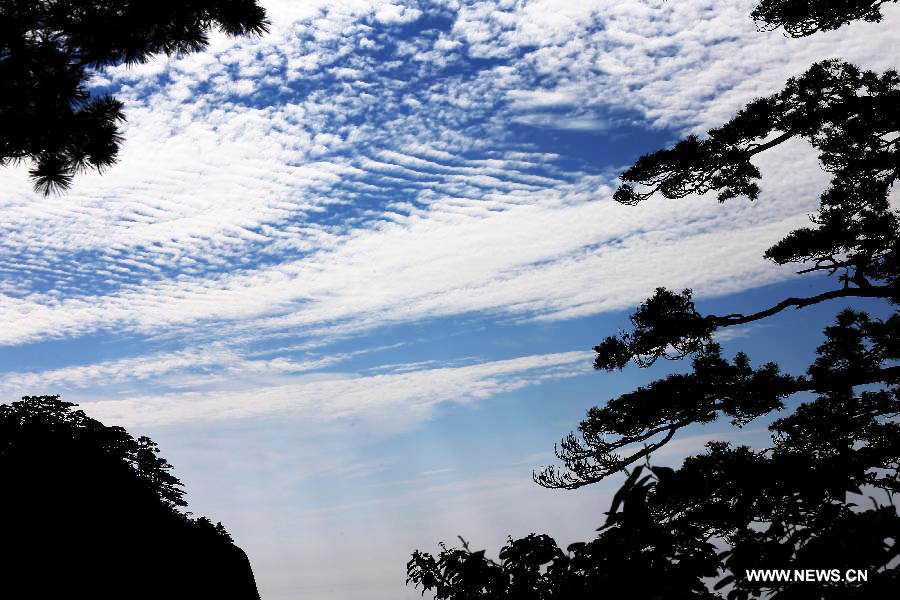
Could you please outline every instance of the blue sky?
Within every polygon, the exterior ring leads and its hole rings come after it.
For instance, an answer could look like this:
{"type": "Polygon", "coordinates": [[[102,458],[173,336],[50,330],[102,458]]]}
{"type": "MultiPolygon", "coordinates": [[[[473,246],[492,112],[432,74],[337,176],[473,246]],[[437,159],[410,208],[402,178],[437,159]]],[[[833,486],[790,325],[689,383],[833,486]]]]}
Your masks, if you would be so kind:
{"type": "MultiPolygon", "coordinates": [[[[565,543],[587,538],[602,519],[614,481],[577,492],[545,491],[530,482],[531,469],[551,462],[553,443],[576,426],[586,409],[683,363],[607,375],[590,371],[592,345],[627,324],[628,310],[658,287],[693,288],[704,311],[748,310],[822,285],[762,261],[763,250],[806,219],[825,180],[810,149],[797,141],[757,158],[764,175],[761,199],[718,204],[713,198],[647,202],[631,209],[611,202],[616,173],[641,153],[721,123],[751,98],[773,92],[816,60],[838,56],[879,71],[895,65],[898,9],[889,5],[884,24],[859,24],[801,41],[755,30],[746,0],[396,2],[270,0],[271,33],[256,41],[215,36],[208,52],[98,73],[93,86],[126,100],[128,121],[121,162],[104,174],[83,174],[66,195],[44,199],[32,193],[25,168],[2,169],[0,206],[0,388],[8,402],[24,394],[60,393],[100,420],[155,438],[189,489],[190,510],[222,521],[250,556],[264,599],[418,598],[403,585],[408,554],[460,535],[495,551],[507,536],[548,531],[565,543]]],[[[812,353],[823,318],[840,307],[832,304],[726,333],[722,343],[800,370],[812,353]]],[[[657,460],[674,462],[715,436],[764,444],[764,422],[735,432],[723,424],[687,432],[657,460]]]]}

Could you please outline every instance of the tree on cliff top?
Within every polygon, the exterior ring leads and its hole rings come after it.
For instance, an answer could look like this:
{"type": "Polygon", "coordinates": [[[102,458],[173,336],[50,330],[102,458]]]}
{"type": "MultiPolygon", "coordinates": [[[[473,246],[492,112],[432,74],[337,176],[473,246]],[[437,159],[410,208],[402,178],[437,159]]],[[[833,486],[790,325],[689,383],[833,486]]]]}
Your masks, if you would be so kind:
{"type": "Polygon", "coordinates": [[[172,473],[172,466],[159,455],[159,447],[146,436],[135,439],[122,428],[106,426],[55,396],[31,397],[0,407],[0,525],[3,535],[0,562],[4,598],[116,598],[161,599],[231,598],[237,600],[259,600],[248,559],[222,525],[179,511],[185,505],[183,485],[172,473]]]}

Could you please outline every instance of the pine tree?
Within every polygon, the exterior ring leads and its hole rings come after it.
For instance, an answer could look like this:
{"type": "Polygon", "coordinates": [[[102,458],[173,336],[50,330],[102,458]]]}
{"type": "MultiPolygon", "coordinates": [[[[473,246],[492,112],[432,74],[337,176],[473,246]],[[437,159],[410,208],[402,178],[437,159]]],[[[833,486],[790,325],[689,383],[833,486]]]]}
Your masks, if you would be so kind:
{"type": "MultiPolygon", "coordinates": [[[[890,207],[889,194],[900,173],[900,76],[893,70],[877,74],[836,59],[813,65],[806,73],[788,81],[782,92],[750,103],[725,125],[640,158],[623,175],[615,200],[632,205],[659,196],[675,200],[696,194],[717,193],[720,202],[759,197],[761,175],[750,159],[792,138],[805,138],[818,152],[821,166],[832,177],[810,226],[792,231],[764,254],[775,263],[802,265],[801,274],[819,273],[835,283],[832,289],[810,297],[788,298],[749,314],[703,315],[694,304],[692,291],[659,289],[631,315],[632,331],[608,337],[594,348],[596,369],[616,372],[632,362],[646,368],[661,359],[692,359],[691,372],[670,375],[590,409],[577,431],[563,439],[556,452],[563,465],[534,473],[538,484],[552,488],[575,489],[623,472],[628,474],[594,540],[560,549],[550,537],[533,535],[507,543],[496,562],[467,548],[444,548],[437,557],[417,551],[407,565],[408,581],[442,600],[554,600],[608,597],[743,600],[754,598],[827,600],[892,597],[897,591],[900,523],[894,496],[900,489],[900,312],[900,213],[890,207]],[[881,301],[889,316],[882,318],[849,307],[824,329],[824,338],[805,374],[786,374],[774,362],[755,363],[744,352],[726,358],[712,336],[719,329],[763,320],[785,310],[857,297],[881,301]],[[802,393],[807,397],[794,412],[771,423],[772,447],[760,450],[712,441],[703,454],[687,458],[678,469],[651,466],[652,456],[686,427],[727,417],[736,427],[785,409],[786,400],[802,393]],[[746,576],[748,569],[788,569],[867,570],[868,581],[754,581],[746,576]]],[[[752,15],[763,29],[781,28],[797,37],[837,28],[854,20],[880,21],[879,1],[762,1],[752,15]]]]}
{"type": "Polygon", "coordinates": [[[69,187],[75,174],[92,168],[101,172],[116,162],[122,139],[118,128],[125,118],[122,102],[111,95],[94,96],[88,86],[93,74],[113,65],[142,63],[155,54],[180,55],[206,49],[210,30],[216,28],[230,35],[260,35],[268,28],[264,9],[254,0],[111,0],[0,0],[0,164],[31,162],[30,174],[36,190],[46,195],[69,187]]]}

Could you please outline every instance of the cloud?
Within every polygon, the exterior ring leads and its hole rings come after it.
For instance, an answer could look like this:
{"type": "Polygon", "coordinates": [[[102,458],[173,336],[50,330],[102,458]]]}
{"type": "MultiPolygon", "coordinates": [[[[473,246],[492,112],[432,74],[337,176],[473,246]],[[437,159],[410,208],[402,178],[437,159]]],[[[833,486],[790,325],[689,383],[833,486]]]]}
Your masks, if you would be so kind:
{"type": "Polygon", "coordinates": [[[82,175],[68,195],[43,200],[32,193],[23,168],[3,169],[0,317],[6,322],[0,344],[17,345],[97,334],[127,334],[212,343],[243,355],[241,344],[293,335],[292,344],[323,344],[337,336],[360,336],[387,326],[480,314],[504,321],[560,320],[628,308],[660,285],[694,288],[699,298],[735,292],[794,276],[761,260],[762,251],[813,210],[823,178],[809,149],[799,142],[760,157],[764,195],[755,205],[737,201],[721,206],[705,198],[622,207],[610,201],[616,164],[596,164],[567,155],[552,143],[519,138],[522,124],[558,131],[590,131],[607,147],[630,132],[663,127],[684,132],[720,122],[753,96],[774,91],[813,60],[839,54],[877,68],[890,60],[879,49],[896,43],[897,30],[887,24],[859,24],[803,41],[755,31],[744,0],[671,2],[646,1],[619,3],[604,0],[584,3],[510,2],[440,3],[272,2],[273,32],[258,40],[214,37],[210,52],[110,69],[96,83],[126,99],[129,121],[121,162],[104,175],[82,175]],[[400,40],[396,20],[407,21],[400,40]]]}
{"type": "Polygon", "coordinates": [[[56,390],[61,388],[69,390],[94,386],[106,386],[125,381],[132,382],[155,378],[172,372],[193,368],[209,367],[233,362],[236,358],[234,353],[224,348],[219,348],[214,350],[159,353],[142,356],[123,358],[78,366],[73,366],[39,372],[8,372],[0,375],[0,390],[13,395],[27,395],[37,389],[56,390]]]}
{"type": "Polygon", "coordinates": [[[573,115],[550,113],[533,113],[514,117],[512,122],[535,127],[542,127],[554,129],[577,131],[591,131],[595,132],[605,130],[609,128],[609,123],[602,119],[586,115],[573,115]]]}
{"type": "MultiPolygon", "coordinates": [[[[304,360],[295,360],[283,357],[267,359],[248,358],[220,343],[206,349],[171,352],[159,352],[81,365],[31,372],[7,372],[0,375],[0,391],[10,395],[29,395],[40,389],[46,392],[65,390],[71,392],[81,389],[104,388],[107,394],[116,389],[120,395],[134,392],[142,382],[160,383],[169,388],[197,387],[228,383],[239,377],[248,381],[261,376],[293,375],[320,370],[339,364],[357,356],[386,348],[371,347],[352,352],[334,353],[304,360]]],[[[274,349],[265,353],[279,352],[286,349],[274,349]]]]}
{"type": "Polygon", "coordinates": [[[560,90],[514,90],[507,91],[506,95],[510,102],[510,108],[514,110],[544,109],[548,108],[572,106],[578,104],[577,96],[572,92],[568,92],[560,90]]]}
{"type": "Polygon", "coordinates": [[[392,4],[388,3],[380,6],[376,9],[374,19],[380,23],[395,24],[408,23],[416,20],[422,15],[422,11],[416,8],[397,4],[392,4]]]}
{"type": "Polygon", "coordinates": [[[508,124],[601,133],[628,114],[642,126],[694,129],[721,121],[755,94],[773,92],[813,60],[838,53],[875,67],[889,60],[878,49],[897,41],[894,27],[860,24],[803,41],[757,32],[746,16],[749,3],[735,0],[715,4],[694,2],[474,3],[458,8],[435,4],[431,10],[453,19],[451,28],[410,30],[410,37],[398,41],[384,21],[418,21],[424,9],[413,4],[358,2],[312,4],[302,9],[272,2],[273,33],[258,40],[215,38],[210,52],[106,72],[100,82],[126,99],[130,122],[121,163],[104,175],[79,177],[72,194],[47,201],[33,196],[22,169],[5,169],[0,274],[8,281],[0,297],[0,314],[11,326],[0,337],[3,344],[17,344],[119,328],[147,333],[209,321],[266,327],[292,323],[317,331],[367,329],[400,321],[484,311],[546,320],[626,307],[647,292],[652,280],[671,271],[665,254],[679,252],[682,276],[669,278],[674,285],[695,285],[700,293],[735,291],[782,277],[755,260],[762,245],[749,242],[727,266],[738,268],[727,285],[724,270],[704,265],[705,251],[694,242],[737,246],[764,230],[769,238],[811,208],[818,180],[811,175],[790,189],[767,180],[763,208],[717,207],[703,201],[625,211],[607,201],[614,182],[602,165],[564,166],[543,149],[522,149],[508,124]],[[620,282],[617,268],[626,259],[632,283],[620,282]],[[497,57],[496,65],[472,62],[484,56],[497,57]],[[547,110],[578,106],[576,113],[547,110]]]}
{"type": "MultiPolygon", "coordinates": [[[[205,382],[197,380],[190,391],[84,402],[82,408],[93,418],[130,427],[144,427],[193,421],[214,422],[220,420],[244,419],[275,414],[301,415],[306,419],[325,421],[336,419],[365,418],[391,429],[417,423],[428,417],[436,406],[449,402],[464,403],[482,400],[546,381],[578,375],[590,371],[589,355],[584,352],[565,352],[478,363],[464,366],[418,369],[396,369],[391,373],[367,375],[337,374],[302,377],[269,378],[268,384],[258,378],[248,379],[244,370],[237,368],[226,377],[216,376],[205,382]]],[[[282,370],[291,371],[289,364],[282,370]]]]}

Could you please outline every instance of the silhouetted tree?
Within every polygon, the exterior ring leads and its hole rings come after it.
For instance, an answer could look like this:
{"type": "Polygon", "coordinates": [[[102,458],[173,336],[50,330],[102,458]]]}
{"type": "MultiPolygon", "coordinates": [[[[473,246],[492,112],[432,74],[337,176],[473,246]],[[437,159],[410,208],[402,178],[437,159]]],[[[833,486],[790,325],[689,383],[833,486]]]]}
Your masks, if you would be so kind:
{"type": "Polygon", "coordinates": [[[782,27],[790,37],[804,37],[820,31],[834,30],[855,20],[878,22],[882,20],[881,6],[898,0],[762,0],[751,15],[762,30],[772,30],[782,27]]]}
{"type": "MultiPolygon", "coordinates": [[[[640,158],[624,174],[614,199],[632,205],[658,194],[673,199],[716,191],[720,202],[741,196],[758,198],[760,173],[750,159],[792,138],[805,138],[819,153],[821,165],[832,177],[810,226],[793,231],[764,254],[775,263],[802,265],[801,273],[820,272],[837,280],[835,288],[810,297],[789,298],[750,314],[704,315],[694,305],[691,290],[676,292],[660,288],[631,315],[632,331],[609,337],[595,347],[597,369],[617,371],[631,362],[645,368],[660,359],[692,358],[692,371],[663,378],[590,409],[578,429],[556,448],[563,468],[548,467],[533,476],[544,487],[575,489],[623,471],[628,474],[593,542],[570,545],[565,553],[546,535],[510,540],[495,563],[480,552],[444,547],[438,557],[416,551],[408,565],[408,581],[443,600],[596,598],[601,596],[642,598],[815,599],[887,598],[897,593],[900,523],[894,496],[900,489],[900,312],[900,213],[890,207],[889,194],[900,173],[900,78],[896,72],[872,73],[836,59],[813,65],[806,73],[789,81],[782,92],[750,103],[725,125],[640,158]],[[791,307],[802,308],[842,297],[883,300],[887,318],[845,308],[824,331],[824,339],[805,375],[791,375],[770,362],[756,366],[744,352],[727,359],[713,337],[717,329],[759,321],[791,307]],[[804,400],[794,412],[771,423],[772,446],[761,450],[712,441],[704,454],[686,459],[679,469],[649,466],[650,457],[685,427],[727,417],[738,427],[785,408],[785,400],[802,393],[804,400]],[[868,581],[847,582],[832,575],[815,585],[794,581],[751,581],[745,572],[760,569],[834,569],[841,578],[848,569],[867,569],[868,581]]],[[[784,27],[791,36],[836,28],[855,19],[880,20],[879,2],[764,2],[752,14],[766,28],[784,27]]]]}
{"type": "Polygon", "coordinates": [[[208,43],[208,32],[214,27],[230,35],[261,34],[267,30],[266,14],[255,0],[4,0],[0,0],[0,165],[27,160],[33,164],[30,174],[37,190],[45,194],[67,188],[76,172],[92,168],[101,171],[115,162],[121,141],[118,126],[124,119],[122,102],[110,96],[92,96],[87,83],[94,72],[113,65],[141,63],[154,54],[186,54],[204,49],[208,43]]]}
{"type": "Polygon", "coordinates": [[[0,596],[7,598],[120,598],[161,599],[227,598],[259,600],[249,560],[223,527],[203,517],[193,518],[177,509],[184,506],[182,483],[171,473],[172,467],[159,453],[157,445],[145,436],[136,440],[122,428],[105,426],[56,396],[27,397],[10,405],[0,405],[0,574],[0,596]]]}

